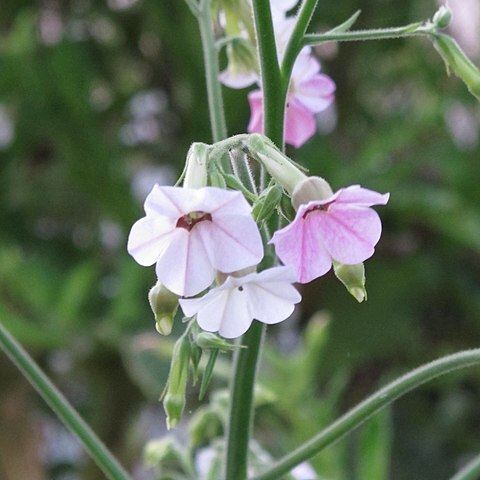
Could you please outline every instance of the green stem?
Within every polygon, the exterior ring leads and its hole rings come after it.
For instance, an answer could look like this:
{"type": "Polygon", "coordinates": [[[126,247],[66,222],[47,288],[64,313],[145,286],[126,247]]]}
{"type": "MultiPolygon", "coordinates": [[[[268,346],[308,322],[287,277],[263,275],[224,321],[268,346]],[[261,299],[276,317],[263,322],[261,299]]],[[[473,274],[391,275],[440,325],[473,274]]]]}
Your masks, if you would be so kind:
{"type": "Polygon", "coordinates": [[[266,326],[255,320],[248,332],[242,337],[241,344],[248,348],[238,349],[234,355],[234,371],[231,386],[230,412],[227,436],[227,444],[225,470],[225,480],[243,480],[247,479],[248,457],[248,450],[253,421],[254,387],[260,352],[266,326]]]}
{"type": "Polygon", "coordinates": [[[416,36],[430,36],[435,35],[435,29],[431,26],[425,25],[422,23],[416,23],[405,26],[381,29],[374,29],[340,32],[328,32],[324,34],[307,34],[304,38],[303,45],[308,45],[312,46],[328,42],[345,41],[371,40],[400,38],[416,36]]]}
{"type": "Polygon", "coordinates": [[[64,424],[75,434],[91,457],[110,480],[130,480],[129,476],[101,441],[47,377],[29,355],[0,323],[0,346],[22,373],[34,387],[64,424]]]}
{"type": "Polygon", "coordinates": [[[450,480],[478,480],[480,477],[480,454],[471,461],[463,468],[456,474],[450,480]]]}
{"type": "MultiPolygon", "coordinates": [[[[225,480],[246,480],[248,467],[248,455],[250,438],[253,422],[254,389],[256,374],[261,353],[261,348],[266,328],[264,324],[255,321],[240,342],[248,348],[238,350],[235,354],[234,368],[231,389],[230,409],[227,436],[225,468],[224,476],[225,480]]],[[[261,77],[261,85],[263,93],[263,106],[264,132],[279,148],[283,148],[283,135],[285,94],[282,90],[280,69],[278,60],[269,0],[253,0],[252,3],[261,77]]]]}
{"type": "MultiPolygon", "coordinates": [[[[215,142],[222,140],[227,137],[227,132],[223,104],[223,100],[220,82],[218,81],[219,71],[218,52],[216,47],[210,8],[210,1],[203,1],[199,6],[197,18],[200,31],[204,61],[208,101],[213,140],[215,142]]],[[[223,166],[228,170],[228,165],[223,166]]]]}
{"type": "Polygon", "coordinates": [[[295,61],[303,46],[303,41],[305,34],[318,1],[319,0],[304,0],[298,13],[295,26],[288,43],[282,63],[281,71],[283,84],[285,91],[288,89],[291,75],[295,61]]]}
{"type": "Polygon", "coordinates": [[[279,148],[283,149],[283,134],[284,122],[283,122],[285,103],[284,93],[282,87],[281,74],[277,54],[276,45],[269,0],[253,0],[252,3],[257,44],[261,76],[261,86],[263,94],[264,130],[265,135],[271,139],[279,148]]]}
{"type": "MultiPolygon", "coordinates": [[[[420,367],[408,373],[381,389],[345,414],[325,429],[295,450],[277,462],[267,471],[255,477],[254,480],[277,480],[297,465],[312,457],[359,426],[363,422],[377,412],[404,394],[430,380],[452,371],[480,364],[480,349],[474,349],[447,356],[420,367]]],[[[475,477],[459,477],[454,480],[479,478],[475,477]]],[[[480,466],[477,461],[475,467],[480,470],[480,466]]]]}

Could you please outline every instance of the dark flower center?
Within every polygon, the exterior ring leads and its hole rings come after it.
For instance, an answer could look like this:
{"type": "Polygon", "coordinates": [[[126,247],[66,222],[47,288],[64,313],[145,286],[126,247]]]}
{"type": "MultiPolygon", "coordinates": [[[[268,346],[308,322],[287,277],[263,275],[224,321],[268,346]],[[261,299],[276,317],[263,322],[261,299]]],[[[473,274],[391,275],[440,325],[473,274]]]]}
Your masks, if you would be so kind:
{"type": "Polygon", "coordinates": [[[192,212],[179,218],[177,221],[176,226],[178,228],[183,228],[187,230],[187,231],[191,231],[197,223],[204,221],[213,221],[210,213],[201,212],[200,210],[196,212],[192,212]]]}
{"type": "Polygon", "coordinates": [[[310,214],[316,211],[328,211],[329,207],[335,202],[333,201],[332,201],[325,204],[319,205],[314,206],[310,208],[303,214],[302,218],[305,219],[310,214]]]}

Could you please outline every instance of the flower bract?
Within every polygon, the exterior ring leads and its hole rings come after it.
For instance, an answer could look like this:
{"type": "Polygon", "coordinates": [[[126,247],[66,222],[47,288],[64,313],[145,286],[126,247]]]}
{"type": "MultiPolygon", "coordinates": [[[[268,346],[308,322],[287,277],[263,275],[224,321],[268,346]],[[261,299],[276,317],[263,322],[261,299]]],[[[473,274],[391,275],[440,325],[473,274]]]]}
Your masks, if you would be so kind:
{"type": "Polygon", "coordinates": [[[242,277],[229,276],[222,285],[211,290],[201,298],[187,299],[180,299],[180,305],[186,316],[197,315],[197,322],[202,329],[211,332],[217,332],[225,338],[235,338],[245,334],[254,319],[267,324],[273,324],[281,322],[290,316],[294,309],[294,305],[301,300],[301,296],[292,284],[295,280],[295,273],[290,267],[275,267],[258,273],[252,273],[242,277]]]}
{"type": "Polygon", "coordinates": [[[321,200],[314,200],[299,206],[295,219],[289,225],[275,233],[271,241],[275,246],[276,253],[285,265],[293,266],[299,283],[307,283],[327,273],[331,268],[333,260],[346,265],[353,265],[361,263],[373,255],[375,246],[380,238],[382,227],[378,214],[370,207],[374,205],[386,205],[390,194],[381,194],[356,185],[341,189],[331,196],[321,200]]]}
{"type": "Polygon", "coordinates": [[[156,264],[156,271],[159,282],[175,294],[183,296],[193,296],[210,286],[217,271],[228,273],[255,265],[263,258],[263,246],[260,234],[251,214],[251,207],[240,192],[211,187],[194,189],[156,185],[148,196],[145,202],[146,216],[137,221],[133,226],[128,240],[128,251],[138,263],[144,266],[156,264]]]}

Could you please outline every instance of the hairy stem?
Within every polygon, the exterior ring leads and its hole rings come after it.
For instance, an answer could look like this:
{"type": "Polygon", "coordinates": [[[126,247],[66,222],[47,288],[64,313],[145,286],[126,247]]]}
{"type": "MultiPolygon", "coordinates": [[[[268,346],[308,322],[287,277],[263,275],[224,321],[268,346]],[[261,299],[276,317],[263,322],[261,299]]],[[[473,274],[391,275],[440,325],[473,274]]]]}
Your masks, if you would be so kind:
{"type": "MultiPolygon", "coordinates": [[[[452,371],[480,364],[480,349],[472,349],[444,357],[420,367],[408,373],[384,387],[342,416],[328,427],[295,450],[275,463],[271,468],[254,478],[254,480],[277,480],[297,465],[312,457],[356,428],[371,416],[403,395],[426,382],[452,371]]],[[[468,476],[455,478],[455,480],[463,480],[477,478],[468,476]]],[[[480,470],[480,466],[477,459],[477,464],[473,467],[480,470]]]]}
{"type": "Polygon", "coordinates": [[[79,440],[93,460],[110,480],[130,480],[130,477],[102,442],[79,415],[66,399],[52,383],[35,362],[0,322],[0,348],[4,351],[64,424],[79,440]]]}
{"type": "MultiPolygon", "coordinates": [[[[204,61],[209,111],[213,141],[215,142],[225,139],[227,135],[226,123],[225,120],[221,85],[218,79],[219,73],[218,51],[216,47],[210,8],[210,1],[205,1],[200,4],[197,17],[200,31],[204,61]]],[[[228,168],[228,164],[223,166],[228,168]]]]}

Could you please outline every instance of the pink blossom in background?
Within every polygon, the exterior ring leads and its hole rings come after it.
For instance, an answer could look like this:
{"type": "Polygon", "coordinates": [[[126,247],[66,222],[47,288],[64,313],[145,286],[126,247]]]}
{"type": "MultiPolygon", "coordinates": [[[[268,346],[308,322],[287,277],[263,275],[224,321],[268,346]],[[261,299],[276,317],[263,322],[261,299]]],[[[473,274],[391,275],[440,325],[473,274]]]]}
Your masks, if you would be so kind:
{"type": "Polygon", "coordinates": [[[178,300],[185,315],[189,317],[197,314],[197,322],[202,329],[211,332],[217,332],[225,338],[235,338],[245,334],[254,319],[267,324],[275,324],[287,319],[293,312],[295,304],[301,300],[301,296],[292,284],[295,280],[295,272],[290,267],[274,267],[258,273],[252,273],[242,277],[229,276],[222,285],[211,290],[201,298],[185,299],[178,300]]]}
{"type": "MultiPolygon", "coordinates": [[[[293,69],[291,82],[287,96],[284,131],[286,143],[290,144],[298,148],[314,135],[316,130],[315,114],[324,110],[334,101],[335,84],[331,78],[326,75],[320,73],[320,63],[312,56],[305,53],[298,57],[293,69]]],[[[251,115],[248,127],[248,133],[263,133],[263,91],[255,90],[248,95],[251,111],[251,115]]]]}
{"type": "Polygon", "coordinates": [[[356,185],[341,189],[331,196],[322,200],[314,200],[300,206],[292,223],[275,233],[271,241],[275,246],[276,253],[283,263],[294,268],[297,276],[297,281],[301,283],[307,283],[323,275],[329,271],[332,265],[332,260],[348,265],[353,265],[361,263],[373,255],[375,246],[380,238],[382,228],[380,219],[377,213],[369,207],[376,205],[384,205],[388,202],[389,194],[381,194],[356,185]]]}
{"type": "Polygon", "coordinates": [[[146,216],[137,221],[132,227],[128,241],[128,251],[138,263],[144,266],[156,265],[156,272],[160,283],[177,295],[186,296],[196,295],[211,285],[217,271],[228,273],[258,264],[263,257],[263,246],[261,236],[251,214],[251,207],[240,192],[211,187],[193,189],[155,185],[145,201],[146,216]]]}

